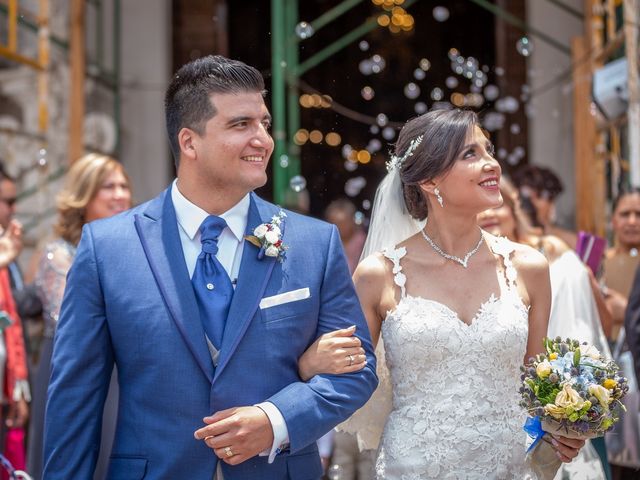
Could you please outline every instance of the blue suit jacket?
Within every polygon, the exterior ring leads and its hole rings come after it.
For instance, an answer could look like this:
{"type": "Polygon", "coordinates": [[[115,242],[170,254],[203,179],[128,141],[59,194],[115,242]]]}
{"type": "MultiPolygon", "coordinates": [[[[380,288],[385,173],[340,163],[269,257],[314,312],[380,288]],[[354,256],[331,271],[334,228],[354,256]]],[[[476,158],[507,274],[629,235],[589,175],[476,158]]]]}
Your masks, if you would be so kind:
{"type": "MultiPolygon", "coordinates": [[[[264,457],[256,457],[234,467],[222,464],[225,479],[317,479],[322,475],[315,440],[364,404],[376,387],[375,362],[367,326],[354,291],[336,227],[288,211],[283,239],[289,247],[284,263],[269,257],[258,258],[258,247],[245,243],[238,281],[226,326],[217,369],[212,364],[181,245],[169,188],[160,196],[126,213],[86,225],[68,280],[55,340],[45,426],[45,479],[91,479],[99,449],[101,414],[114,362],[117,366],[120,388],[119,411],[108,479],[170,479],[211,480],[218,460],[212,450],[192,436],[195,430],[203,425],[202,418],[219,410],[270,401],[282,412],[290,434],[290,450],[278,456],[272,465],[264,457]],[[302,383],[297,372],[298,358],[319,334],[356,324],[369,362],[362,372],[338,376],[322,375],[302,383]],[[259,303],[262,298],[306,287],[311,291],[309,298],[260,310],[259,303]]],[[[247,233],[270,219],[280,209],[252,194],[247,233]]]]}

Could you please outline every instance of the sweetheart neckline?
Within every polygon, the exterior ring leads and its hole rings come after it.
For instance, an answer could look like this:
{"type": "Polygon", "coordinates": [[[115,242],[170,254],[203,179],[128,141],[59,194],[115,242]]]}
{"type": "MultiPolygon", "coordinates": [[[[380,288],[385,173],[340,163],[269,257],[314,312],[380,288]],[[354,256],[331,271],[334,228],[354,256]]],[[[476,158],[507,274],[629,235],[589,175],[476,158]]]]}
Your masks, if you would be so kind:
{"type": "MultiPolygon", "coordinates": [[[[421,301],[439,306],[449,313],[449,317],[453,317],[457,324],[461,324],[462,327],[468,329],[472,328],[476,323],[480,315],[489,305],[493,304],[502,303],[506,295],[504,291],[498,296],[492,292],[488,299],[482,302],[472,317],[469,323],[465,322],[459,315],[458,313],[446,304],[436,300],[420,296],[407,295],[401,298],[394,308],[388,311],[385,320],[392,314],[396,312],[402,302],[406,299],[421,301]]],[[[517,302],[516,306],[526,311],[528,311],[529,306],[526,305],[519,294],[515,295],[517,302]]]]}

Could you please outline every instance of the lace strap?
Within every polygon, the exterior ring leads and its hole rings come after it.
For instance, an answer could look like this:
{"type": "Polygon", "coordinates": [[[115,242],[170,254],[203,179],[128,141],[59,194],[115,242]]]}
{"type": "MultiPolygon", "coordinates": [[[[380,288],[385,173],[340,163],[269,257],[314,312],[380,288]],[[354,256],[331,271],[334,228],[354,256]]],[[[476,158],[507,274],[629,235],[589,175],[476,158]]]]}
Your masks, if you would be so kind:
{"type": "Polygon", "coordinates": [[[385,257],[392,261],[393,265],[394,282],[401,290],[401,298],[404,298],[406,295],[406,291],[405,287],[406,281],[406,277],[402,271],[402,266],[400,265],[400,261],[406,254],[406,247],[401,247],[399,248],[389,249],[385,249],[381,252],[385,257]]]}
{"type": "Polygon", "coordinates": [[[511,254],[515,251],[515,247],[511,241],[503,237],[496,237],[495,241],[492,243],[491,248],[493,252],[501,256],[503,261],[507,288],[511,291],[517,291],[517,287],[516,283],[517,277],[517,272],[511,260],[511,254]]]}

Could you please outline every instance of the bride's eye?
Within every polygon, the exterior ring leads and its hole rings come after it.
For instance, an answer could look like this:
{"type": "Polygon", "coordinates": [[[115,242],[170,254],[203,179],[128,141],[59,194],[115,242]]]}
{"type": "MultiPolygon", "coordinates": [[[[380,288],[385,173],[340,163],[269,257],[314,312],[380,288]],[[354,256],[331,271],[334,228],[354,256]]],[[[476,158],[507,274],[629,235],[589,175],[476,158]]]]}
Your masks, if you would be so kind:
{"type": "Polygon", "coordinates": [[[495,147],[493,144],[489,144],[486,146],[486,150],[489,155],[493,157],[495,157],[495,147]]]}
{"type": "Polygon", "coordinates": [[[463,159],[471,158],[471,156],[475,155],[475,150],[472,148],[463,153],[463,159]]]}

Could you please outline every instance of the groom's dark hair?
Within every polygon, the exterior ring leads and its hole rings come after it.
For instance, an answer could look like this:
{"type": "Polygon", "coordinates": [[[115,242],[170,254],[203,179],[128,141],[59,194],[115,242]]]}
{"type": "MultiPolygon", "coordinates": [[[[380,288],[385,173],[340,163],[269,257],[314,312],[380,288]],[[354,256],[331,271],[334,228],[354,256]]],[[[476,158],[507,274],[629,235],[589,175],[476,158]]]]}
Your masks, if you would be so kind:
{"type": "Polygon", "coordinates": [[[216,109],[209,96],[213,94],[256,92],[266,95],[264,80],[260,72],[255,68],[240,61],[234,60],[218,55],[211,55],[194,60],[184,65],[176,72],[165,94],[165,111],[167,131],[173,156],[177,168],[179,164],[180,154],[180,148],[178,140],[178,133],[183,128],[190,128],[200,135],[204,135],[205,123],[217,113],[216,109]]]}

